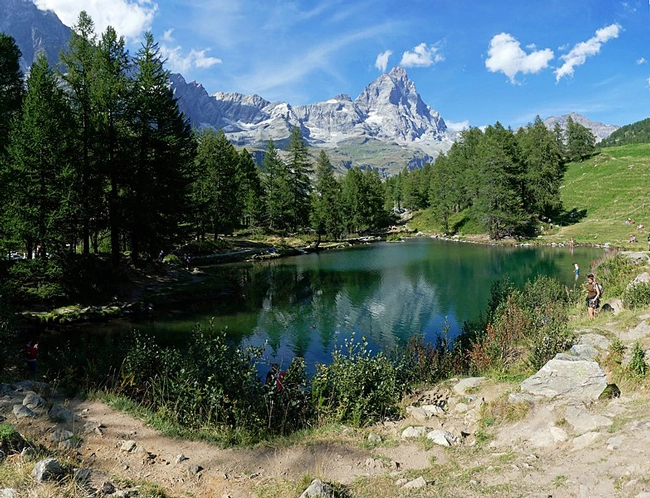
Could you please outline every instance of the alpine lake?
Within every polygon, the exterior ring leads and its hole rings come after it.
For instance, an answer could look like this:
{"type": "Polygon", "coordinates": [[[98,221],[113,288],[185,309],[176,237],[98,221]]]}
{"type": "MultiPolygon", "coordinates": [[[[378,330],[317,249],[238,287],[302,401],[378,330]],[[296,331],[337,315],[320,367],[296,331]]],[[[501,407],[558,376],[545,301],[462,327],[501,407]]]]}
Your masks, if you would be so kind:
{"type": "Polygon", "coordinates": [[[330,363],[334,349],[352,337],[355,341],[365,338],[372,351],[389,350],[414,335],[423,336],[426,341],[435,342],[442,334],[451,340],[459,334],[465,321],[477,320],[486,311],[492,283],[507,277],[517,288],[541,275],[555,277],[569,289],[581,289],[593,261],[602,257],[606,251],[602,248],[557,246],[504,246],[463,243],[420,237],[397,243],[375,242],[370,244],[252,263],[235,263],[200,267],[209,280],[219,284],[202,292],[200,298],[181,306],[155,310],[149,317],[135,321],[122,319],[92,326],[93,334],[115,338],[137,331],[165,343],[183,343],[198,323],[217,331],[225,330],[228,338],[241,345],[264,346],[264,364],[277,363],[286,368],[294,356],[304,357],[308,373],[314,373],[316,363],[330,363]],[[573,263],[579,264],[580,274],[575,276],[573,263]]]}

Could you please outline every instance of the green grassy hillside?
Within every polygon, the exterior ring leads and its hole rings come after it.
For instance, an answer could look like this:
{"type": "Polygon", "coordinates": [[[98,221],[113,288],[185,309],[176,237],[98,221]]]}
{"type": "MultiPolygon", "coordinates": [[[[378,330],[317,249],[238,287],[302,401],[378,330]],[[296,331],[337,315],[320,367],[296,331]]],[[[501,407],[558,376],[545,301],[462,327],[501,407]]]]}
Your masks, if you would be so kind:
{"type": "Polygon", "coordinates": [[[630,235],[635,235],[639,242],[635,245],[641,248],[647,248],[647,238],[650,226],[650,144],[633,144],[623,146],[606,148],[590,159],[579,163],[571,163],[568,168],[561,194],[563,205],[567,213],[574,211],[574,217],[564,216],[562,221],[568,224],[555,233],[544,238],[552,241],[568,241],[571,237],[578,243],[609,243],[616,246],[632,247],[629,241],[630,235]],[[626,223],[629,218],[634,219],[634,226],[626,223]],[[636,229],[639,224],[645,225],[644,229],[636,229]]]}

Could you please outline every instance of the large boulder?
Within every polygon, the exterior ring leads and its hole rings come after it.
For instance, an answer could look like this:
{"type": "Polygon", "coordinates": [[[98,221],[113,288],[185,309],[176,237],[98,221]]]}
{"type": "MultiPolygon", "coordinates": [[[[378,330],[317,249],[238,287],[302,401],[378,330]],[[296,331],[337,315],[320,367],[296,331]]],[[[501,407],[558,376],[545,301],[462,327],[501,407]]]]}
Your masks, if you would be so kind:
{"type": "Polygon", "coordinates": [[[565,354],[559,354],[545,365],[535,374],[522,382],[521,387],[522,392],[549,398],[562,397],[587,400],[597,400],[607,386],[606,374],[597,362],[565,354]]]}

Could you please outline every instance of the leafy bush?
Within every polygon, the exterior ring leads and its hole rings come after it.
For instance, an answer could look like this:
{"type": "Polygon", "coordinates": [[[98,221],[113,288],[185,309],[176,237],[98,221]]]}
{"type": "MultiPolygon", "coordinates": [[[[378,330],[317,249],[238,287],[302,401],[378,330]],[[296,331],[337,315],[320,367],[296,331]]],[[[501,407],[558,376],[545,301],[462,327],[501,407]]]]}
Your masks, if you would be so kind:
{"type": "Polygon", "coordinates": [[[320,419],[349,423],[358,426],[364,426],[395,415],[402,392],[398,379],[398,370],[383,352],[373,356],[365,339],[356,344],[353,337],[333,352],[333,362],[329,365],[317,365],[317,371],[312,381],[312,402],[320,419]]]}
{"type": "Polygon", "coordinates": [[[470,365],[474,372],[486,372],[490,370],[495,370],[502,373],[507,371],[516,363],[520,356],[519,344],[530,327],[530,318],[511,295],[506,301],[499,306],[495,312],[494,322],[488,323],[485,331],[477,339],[469,351],[470,365]]]}
{"type": "Polygon", "coordinates": [[[264,402],[265,388],[258,380],[256,366],[262,356],[262,348],[239,349],[229,343],[224,332],[215,332],[211,322],[206,329],[198,325],[185,347],[161,347],[150,338],[138,336],[123,362],[119,390],[161,416],[185,427],[196,429],[207,428],[222,429],[222,434],[239,434],[235,437],[257,438],[268,427],[264,402]]]}
{"type": "Polygon", "coordinates": [[[463,366],[461,361],[463,357],[460,347],[460,342],[451,343],[447,338],[448,325],[445,325],[445,329],[439,338],[436,344],[426,342],[423,336],[411,336],[405,344],[397,347],[392,354],[391,358],[399,373],[401,385],[412,386],[429,383],[434,383],[447,378],[455,374],[463,373],[463,366]]]}
{"type": "Polygon", "coordinates": [[[295,357],[287,370],[283,373],[279,383],[274,378],[274,382],[265,385],[265,393],[264,398],[266,409],[267,430],[272,433],[286,435],[296,430],[304,428],[310,423],[312,415],[309,400],[309,387],[307,381],[304,358],[295,357]]]}
{"type": "Polygon", "coordinates": [[[181,265],[181,261],[179,257],[177,255],[173,254],[166,254],[163,259],[163,263],[173,266],[179,266],[181,265]]]}
{"type": "Polygon", "coordinates": [[[643,308],[650,305],[650,283],[639,283],[626,289],[623,295],[623,301],[628,308],[635,309],[643,308]]]}
{"type": "Polygon", "coordinates": [[[13,294],[16,303],[26,304],[33,303],[55,305],[64,301],[65,292],[61,283],[63,271],[60,261],[56,260],[30,259],[32,260],[18,260],[8,269],[9,276],[7,284],[13,294]]]}
{"type": "Polygon", "coordinates": [[[627,366],[628,371],[634,376],[639,377],[645,377],[647,370],[647,365],[645,361],[645,351],[638,342],[635,342],[632,348],[630,360],[627,366]]]}
{"type": "Polygon", "coordinates": [[[533,370],[538,370],[558,353],[571,348],[575,341],[573,334],[568,329],[568,319],[565,306],[558,303],[547,303],[542,316],[535,319],[535,326],[528,337],[528,363],[533,370]]]}

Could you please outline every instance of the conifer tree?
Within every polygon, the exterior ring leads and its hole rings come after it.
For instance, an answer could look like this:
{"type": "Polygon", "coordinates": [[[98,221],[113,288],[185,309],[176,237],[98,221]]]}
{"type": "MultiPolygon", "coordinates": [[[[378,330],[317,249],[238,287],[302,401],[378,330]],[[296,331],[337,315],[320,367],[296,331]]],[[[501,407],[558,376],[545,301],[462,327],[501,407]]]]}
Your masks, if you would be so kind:
{"type": "Polygon", "coordinates": [[[6,205],[5,216],[9,217],[14,234],[14,238],[21,241],[29,257],[45,258],[49,252],[59,252],[67,240],[67,215],[70,187],[72,155],[72,136],[70,112],[56,78],[45,57],[41,54],[32,66],[27,82],[27,92],[23,101],[21,114],[10,132],[10,143],[8,151],[8,173],[5,178],[12,193],[11,202],[6,205]]]}
{"type": "Polygon", "coordinates": [[[341,202],[341,186],[334,176],[333,170],[329,159],[325,151],[321,150],[318,159],[316,167],[316,180],[312,197],[311,221],[312,225],[318,236],[319,243],[322,235],[328,235],[335,238],[339,238],[343,231],[343,226],[341,202]]]}
{"type": "Polygon", "coordinates": [[[124,218],[123,187],[129,174],[127,165],[130,149],[130,143],[127,120],[130,82],[128,74],[130,70],[129,56],[122,37],[118,38],[114,29],[110,25],[102,35],[97,47],[94,71],[96,75],[93,95],[96,118],[96,131],[98,139],[95,148],[98,168],[98,172],[101,176],[106,194],[107,221],[110,237],[111,254],[114,263],[119,262],[124,218]]]}
{"type": "Polygon", "coordinates": [[[79,154],[75,165],[76,175],[74,190],[79,207],[78,215],[84,254],[89,254],[91,237],[97,230],[96,222],[101,218],[102,183],[98,169],[97,158],[94,148],[99,142],[96,132],[96,109],[94,105],[94,91],[97,44],[93,21],[86,12],[82,11],[72,31],[68,51],[61,54],[61,59],[64,66],[63,78],[73,114],[73,119],[77,129],[79,154]]]}
{"type": "Polygon", "coordinates": [[[135,58],[135,73],[132,80],[131,105],[129,116],[129,124],[133,140],[132,156],[127,194],[127,208],[126,215],[133,259],[137,260],[143,253],[156,254],[161,250],[183,240],[186,234],[179,231],[185,221],[191,217],[188,203],[191,163],[195,148],[189,124],[180,111],[169,82],[169,73],[164,67],[159,48],[151,33],[146,33],[142,45],[135,58]]]}
{"type": "Polygon", "coordinates": [[[19,115],[24,94],[24,84],[22,71],[20,69],[20,62],[21,52],[16,43],[13,37],[0,32],[0,151],[0,162],[5,153],[11,124],[14,118],[19,115]]]}
{"type": "Polygon", "coordinates": [[[242,201],[242,217],[241,224],[244,226],[260,226],[263,220],[264,198],[264,194],[261,182],[259,170],[250,153],[244,148],[239,154],[239,159],[237,165],[238,169],[239,197],[242,201]]]}
{"type": "Polygon", "coordinates": [[[575,122],[570,115],[567,120],[566,131],[566,148],[569,161],[581,161],[594,153],[595,149],[595,137],[589,129],[579,123],[575,122]]]}
{"type": "Polygon", "coordinates": [[[229,143],[223,131],[207,128],[199,132],[197,140],[197,151],[195,159],[196,171],[196,176],[193,187],[195,202],[198,207],[198,218],[201,236],[205,235],[206,230],[210,230],[214,235],[215,241],[219,233],[230,233],[239,221],[241,212],[241,200],[239,196],[239,190],[237,172],[239,157],[233,145],[229,143]]]}
{"type": "Polygon", "coordinates": [[[306,144],[299,127],[295,126],[292,130],[287,151],[289,156],[287,163],[291,194],[292,197],[290,207],[290,226],[292,231],[295,232],[306,226],[309,218],[310,200],[310,192],[311,188],[308,174],[312,173],[313,169],[308,156],[306,144]]]}
{"type": "Polygon", "coordinates": [[[0,138],[0,242],[5,242],[9,237],[7,230],[2,227],[9,209],[5,204],[12,200],[12,193],[10,187],[11,175],[6,159],[7,148],[11,126],[15,124],[20,115],[24,91],[23,75],[20,69],[20,62],[21,53],[14,39],[8,35],[0,32],[0,90],[0,138]]]}
{"type": "Polygon", "coordinates": [[[493,240],[520,233],[527,226],[529,220],[522,205],[521,188],[521,165],[517,151],[515,139],[511,130],[507,130],[498,122],[493,126],[489,126],[486,130],[479,146],[477,159],[478,167],[476,171],[478,194],[474,204],[475,214],[493,240]]]}
{"type": "Polygon", "coordinates": [[[538,115],[532,124],[524,128],[520,128],[516,135],[518,146],[525,169],[523,180],[522,195],[523,204],[529,213],[539,216],[550,216],[561,208],[560,187],[564,172],[564,164],[562,160],[562,154],[552,131],[548,130],[538,115]]]}
{"type": "Polygon", "coordinates": [[[291,204],[294,198],[291,179],[287,166],[281,159],[272,139],[268,144],[264,159],[264,186],[266,206],[266,226],[273,230],[287,230],[292,226],[294,209],[291,204]]]}

